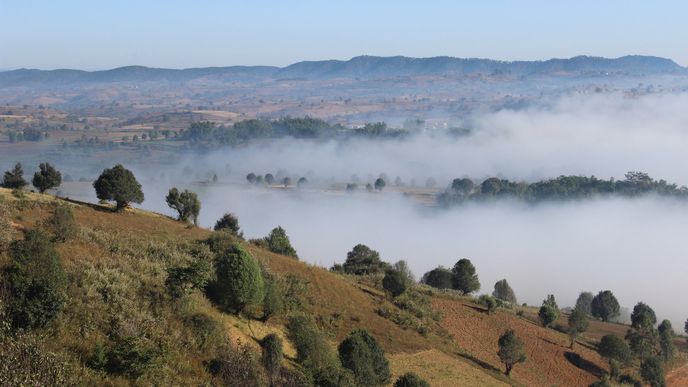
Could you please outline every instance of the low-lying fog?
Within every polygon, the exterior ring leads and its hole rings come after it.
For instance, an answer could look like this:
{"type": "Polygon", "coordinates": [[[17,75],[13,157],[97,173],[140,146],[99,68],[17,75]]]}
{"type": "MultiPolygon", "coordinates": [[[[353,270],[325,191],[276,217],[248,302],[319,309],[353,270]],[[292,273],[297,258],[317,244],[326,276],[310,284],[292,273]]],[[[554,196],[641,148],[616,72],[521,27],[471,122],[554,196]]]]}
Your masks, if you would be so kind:
{"type": "MultiPolygon", "coordinates": [[[[407,140],[323,142],[300,140],[284,140],[185,158],[179,163],[162,167],[131,166],[142,181],[146,197],[143,207],[173,215],[164,202],[165,193],[172,185],[197,191],[202,201],[201,224],[209,228],[225,211],[236,213],[247,238],[262,237],[278,224],[285,227],[302,260],[329,267],[334,261],[342,262],[353,245],[361,242],[379,251],[386,261],[407,260],[417,277],[440,264],[450,268],[461,257],[469,257],[476,265],[482,285],[481,292],[491,292],[494,282],[506,277],[522,302],[537,306],[548,293],[556,294],[560,306],[572,305],[580,291],[611,289],[624,307],[631,308],[640,300],[654,307],[659,318],[670,318],[678,331],[688,315],[688,308],[676,300],[688,291],[686,254],[688,250],[685,234],[688,229],[688,202],[657,198],[596,200],[531,206],[511,201],[467,205],[450,209],[425,208],[394,190],[371,194],[362,189],[353,195],[323,190],[333,182],[346,183],[356,174],[364,185],[384,172],[393,180],[398,175],[407,183],[414,179],[422,186],[428,177],[434,177],[442,188],[453,178],[467,176],[477,180],[493,175],[527,181],[566,174],[578,174],[622,178],[626,171],[639,170],[680,185],[688,184],[688,95],[652,97],[588,96],[565,98],[547,108],[500,112],[475,118],[465,124],[475,130],[472,135],[455,139],[436,134],[420,135],[407,140]],[[276,174],[281,168],[294,178],[308,176],[312,188],[303,191],[249,187],[244,178],[248,172],[276,174]],[[214,173],[218,175],[218,184],[197,184],[214,173]]],[[[65,194],[75,197],[84,194],[65,187],[65,194]]],[[[86,194],[92,201],[95,197],[91,190],[86,194]]]]}

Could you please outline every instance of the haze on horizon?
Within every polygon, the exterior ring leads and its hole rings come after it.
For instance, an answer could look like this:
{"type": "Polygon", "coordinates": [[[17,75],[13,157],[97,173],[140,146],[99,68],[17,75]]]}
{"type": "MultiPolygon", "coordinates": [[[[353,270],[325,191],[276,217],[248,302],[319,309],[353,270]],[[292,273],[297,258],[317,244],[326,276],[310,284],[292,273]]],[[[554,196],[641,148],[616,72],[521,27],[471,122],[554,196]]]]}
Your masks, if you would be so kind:
{"type": "Polygon", "coordinates": [[[288,2],[265,0],[249,2],[202,0],[190,7],[183,1],[159,1],[135,2],[130,0],[108,3],[71,0],[62,2],[2,0],[0,4],[0,35],[8,37],[0,47],[0,70],[23,68],[55,69],[66,68],[93,70],[132,65],[173,68],[243,65],[270,65],[283,66],[304,60],[347,59],[360,55],[427,57],[437,56],[476,57],[503,60],[540,60],[586,55],[612,57],[634,54],[668,57],[683,65],[688,64],[688,53],[684,50],[683,37],[688,35],[688,28],[683,19],[688,10],[688,3],[674,0],[651,2],[614,0],[602,2],[587,0],[569,3],[538,0],[477,2],[434,1],[430,3],[385,0],[373,2],[357,0],[339,4],[303,0],[288,2]]]}

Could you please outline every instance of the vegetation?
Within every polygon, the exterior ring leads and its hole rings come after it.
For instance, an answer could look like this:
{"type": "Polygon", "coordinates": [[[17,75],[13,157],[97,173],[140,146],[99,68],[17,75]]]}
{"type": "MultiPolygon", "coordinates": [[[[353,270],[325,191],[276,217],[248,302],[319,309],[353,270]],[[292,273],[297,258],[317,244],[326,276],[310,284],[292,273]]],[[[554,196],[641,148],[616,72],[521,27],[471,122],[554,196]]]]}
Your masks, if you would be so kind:
{"type": "Polygon", "coordinates": [[[4,173],[2,187],[12,189],[21,189],[28,184],[23,176],[24,172],[21,164],[17,163],[12,170],[7,171],[4,173]]]}
{"type": "Polygon", "coordinates": [[[541,307],[538,312],[538,316],[540,321],[544,327],[548,327],[559,318],[560,313],[554,295],[548,295],[546,299],[543,302],[541,307]]]}
{"type": "Polygon", "coordinates": [[[400,376],[395,382],[393,387],[429,387],[431,385],[414,373],[409,372],[400,376]]]}
{"type": "Polygon", "coordinates": [[[240,230],[239,221],[236,215],[230,213],[226,213],[217,221],[214,227],[214,231],[226,231],[234,235],[239,237],[243,237],[243,236],[240,230]]]}
{"type": "Polygon", "coordinates": [[[377,340],[366,331],[361,329],[353,330],[345,340],[341,342],[338,348],[339,356],[344,367],[352,371],[358,384],[362,386],[380,386],[389,383],[391,376],[388,362],[385,358],[384,353],[377,340]]]}
{"type": "Polygon", "coordinates": [[[175,187],[170,189],[166,198],[166,202],[168,206],[178,212],[178,221],[187,222],[192,219],[194,224],[198,225],[198,217],[200,212],[201,204],[196,194],[187,190],[181,192],[175,187]]]}
{"type": "Polygon", "coordinates": [[[481,295],[478,300],[480,304],[484,305],[485,306],[488,313],[489,314],[493,313],[497,309],[498,305],[498,302],[496,298],[488,295],[481,295]]]}
{"type": "Polygon", "coordinates": [[[505,374],[509,377],[515,365],[526,361],[526,356],[523,343],[521,340],[516,334],[514,330],[509,329],[499,338],[498,343],[499,348],[498,355],[500,360],[505,366],[505,374]]]}
{"type": "Polygon", "coordinates": [[[386,269],[385,275],[382,282],[383,288],[387,291],[394,297],[396,297],[404,293],[411,284],[406,276],[400,271],[392,268],[386,269]]]}
{"type": "Polygon", "coordinates": [[[275,253],[292,257],[299,259],[296,250],[292,246],[284,228],[278,226],[271,231],[269,235],[265,239],[267,244],[267,248],[271,251],[275,253]]]}
{"type": "Polygon", "coordinates": [[[492,294],[494,297],[501,300],[515,305],[517,302],[516,296],[513,290],[508,283],[506,279],[503,279],[496,282],[494,286],[494,290],[492,294]]]}
{"type": "Polygon", "coordinates": [[[465,294],[469,294],[480,289],[480,283],[475,268],[469,259],[460,259],[454,266],[452,270],[453,277],[452,278],[452,282],[453,288],[462,292],[465,294]]]}
{"type": "Polygon", "coordinates": [[[439,289],[449,289],[453,288],[453,282],[452,284],[453,275],[451,271],[441,266],[440,266],[424,274],[420,282],[439,289]]]}
{"type": "Polygon", "coordinates": [[[280,371],[283,357],[282,340],[275,334],[269,334],[261,340],[262,354],[261,361],[267,372],[270,383],[271,386],[275,385],[275,380],[278,376],[280,371]]]}
{"type": "Polygon", "coordinates": [[[659,336],[659,342],[662,358],[662,359],[666,364],[674,360],[676,352],[676,348],[674,344],[674,335],[672,326],[670,321],[665,319],[661,323],[658,328],[659,336]]]}
{"type": "Polygon", "coordinates": [[[235,243],[230,249],[217,253],[215,262],[216,280],[209,286],[212,297],[217,300],[218,304],[226,310],[236,313],[241,313],[248,305],[261,305],[264,295],[264,283],[259,265],[247,250],[235,243]]]}
{"type": "Polygon", "coordinates": [[[75,237],[78,231],[78,226],[75,220],[73,211],[71,207],[67,205],[61,205],[54,208],[53,215],[47,220],[47,225],[52,231],[55,237],[55,241],[64,242],[75,237]]]}
{"type": "Polygon", "coordinates": [[[347,258],[343,265],[344,272],[348,274],[359,275],[377,274],[383,271],[386,266],[381,260],[378,252],[369,248],[368,246],[361,244],[357,244],[351,251],[347,253],[347,258]]]}
{"type": "Polygon", "coordinates": [[[620,306],[616,298],[610,290],[605,290],[600,292],[591,300],[591,312],[593,316],[599,318],[603,321],[608,321],[610,319],[619,315],[620,306]]]}
{"type": "Polygon", "coordinates": [[[643,379],[652,387],[665,387],[666,383],[664,374],[663,365],[660,359],[656,357],[651,357],[642,361],[640,368],[640,373],[643,379]]]}
{"type": "Polygon", "coordinates": [[[594,295],[590,292],[585,291],[581,292],[576,301],[575,308],[577,308],[587,315],[592,315],[592,306],[591,306],[594,295]]]}
{"type": "Polygon", "coordinates": [[[574,345],[575,341],[580,334],[587,331],[589,324],[587,314],[583,310],[583,309],[576,306],[573,310],[569,316],[568,321],[568,333],[571,340],[570,347],[572,350],[574,345]]]}
{"type": "Polygon", "coordinates": [[[55,169],[52,165],[46,162],[39,165],[39,171],[35,173],[32,182],[33,186],[37,188],[41,194],[48,190],[59,186],[62,182],[62,177],[60,172],[55,169]]]}
{"type": "Polygon", "coordinates": [[[143,202],[144,196],[140,185],[131,171],[125,168],[120,163],[112,168],[104,170],[99,177],[93,184],[98,199],[106,201],[115,201],[117,210],[120,210],[128,206],[131,202],[139,204],[143,202]]]}
{"type": "Polygon", "coordinates": [[[631,356],[629,347],[623,339],[613,334],[607,334],[601,338],[600,342],[597,349],[600,355],[608,360],[610,365],[611,375],[612,378],[618,378],[618,363],[625,363],[629,361],[631,356]]]}

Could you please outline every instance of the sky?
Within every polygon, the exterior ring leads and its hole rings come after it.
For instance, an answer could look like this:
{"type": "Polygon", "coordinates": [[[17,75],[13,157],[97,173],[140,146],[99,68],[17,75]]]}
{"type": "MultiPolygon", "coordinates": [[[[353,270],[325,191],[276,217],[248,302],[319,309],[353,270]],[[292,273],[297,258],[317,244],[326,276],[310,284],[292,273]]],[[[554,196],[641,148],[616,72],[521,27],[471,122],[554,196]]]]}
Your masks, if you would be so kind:
{"type": "Polygon", "coordinates": [[[319,1],[254,0],[248,1],[194,0],[116,0],[109,1],[87,0],[0,0],[0,70],[23,68],[73,68],[93,70],[129,65],[175,68],[238,65],[286,65],[302,60],[347,59],[359,55],[400,55],[418,57],[440,56],[477,57],[505,60],[531,60],[589,55],[615,57],[630,54],[654,55],[671,58],[683,65],[688,65],[688,50],[684,50],[688,27],[685,22],[688,6],[686,1],[588,0],[564,1],[539,0],[441,1],[375,0],[319,1]]]}

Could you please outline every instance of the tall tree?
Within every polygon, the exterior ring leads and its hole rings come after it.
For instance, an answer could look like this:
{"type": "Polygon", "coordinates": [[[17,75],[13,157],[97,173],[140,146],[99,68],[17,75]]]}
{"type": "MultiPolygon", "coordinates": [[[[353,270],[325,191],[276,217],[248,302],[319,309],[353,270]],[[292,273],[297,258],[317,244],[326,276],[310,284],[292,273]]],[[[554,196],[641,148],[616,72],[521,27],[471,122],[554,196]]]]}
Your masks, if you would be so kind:
{"type": "Polygon", "coordinates": [[[381,260],[378,252],[369,248],[368,246],[361,244],[357,244],[351,251],[347,253],[347,258],[343,265],[344,272],[348,274],[361,275],[373,274],[381,272],[385,266],[381,260]]]}
{"type": "Polygon", "coordinates": [[[554,295],[548,295],[546,299],[544,300],[540,309],[539,308],[538,316],[541,322],[544,327],[548,327],[557,320],[560,314],[554,295]]]}
{"type": "Polygon", "coordinates": [[[587,314],[580,308],[576,306],[569,316],[568,323],[568,333],[571,340],[570,347],[572,350],[574,345],[575,341],[579,335],[587,330],[589,324],[587,314]]]}
{"type": "Polygon", "coordinates": [[[198,217],[200,212],[201,204],[196,194],[187,190],[181,192],[175,187],[170,189],[166,198],[166,202],[169,207],[177,211],[179,220],[183,222],[188,222],[189,220],[193,220],[194,224],[198,225],[198,217]]]}
{"type": "Polygon", "coordinates": [[[590,292],[585,291],[580,293],[577,299],[576,304],[576,308],[578,308],[586,314],[588,315],[592,315],[591,305],[594,295],[590,292]]]}
{"type": "Polygon", "coordinates": [[[61,173],[57,170],[50,164],[46,162],[39,165],[39,170],[35,173],[33,178],[32,183],[39,191],[40,193],[44,193],[46,190],[60,186],[62,179],[61,173]]]}
{"type": "Polygon", "coordinates": [[[112,168],[104,170],[96,181],[93,183],[98,199],[109,201],[115,201],[117,210],[120,210],[128,206],[131,202],[141,204],[144,200],[144,195],[141,189],[141,185],[136,179],[133,173],[129,170],[125,168],[120,164],[118,164],[112,168]]]}
{"type": "Polygon", "coordinates": [[[24,172],[21,163],[16,163],[13,169],[4,173],[3,182],[2,186],[5,188],[14,189],[20,189],[28,184],[23,177],[24,172]]]}
{"type": "Polygon", "coordinates": [[[298,256],[296,251],[291,244],[288,236],[285,229],[280,226],[278,226],[271,231],[269,235],[265,238],[269,250],[275,253],[297,258],[298,256]]]}
{"type": "Polygon", "coordinates": [[[364,386],[380,386],[385,385],[390,382],[391,374],[389,368],[389,364],[382,349],[375,338],[365,330],[361,329],[356,329],[344,340],[338,346],[339,355],[342,365],[353,372],[359,385],[364,386]]]}
{"type": "Polygon", "coordinates": [[[494,286],[494,290],[492,295],[500,300],[508,302],[512,304],[516,304],[517,300],[515,294],[513,290],[508,283],[506,279],[503,279],[496,282],[494,286]]]}
{"type": "Polygon", "coordinates": [[[454,266],[452,270],[453,275],[452,282],[453,288],[462,292],[465,294],[469,294],[480,289],[480,283],[474,266],[470,260],[465,258],[459,260],[454,266]]]}
{"type": "Polygon", "coordinates": [[[618,316],[620,308],[618,301],[610,290],[605,290],[599,292],[593,299],[591,303],[591,311],[593,316],[599,318],[603,321],[607,321],[611,318],[618,316]]]}
{"type": "Polygon", "coordinates": [[[516,335],[515,330],[508,330],[499,338],[498,343],[499,349],[497,354],[502,362],[505,366],[505,373],[508,377],[510,375],[514,366],[515,365],[526,361],[526,356],[522,340],[516,335]]]}

